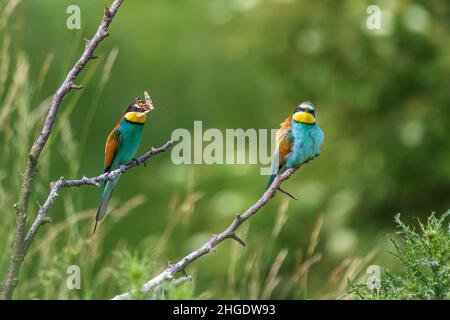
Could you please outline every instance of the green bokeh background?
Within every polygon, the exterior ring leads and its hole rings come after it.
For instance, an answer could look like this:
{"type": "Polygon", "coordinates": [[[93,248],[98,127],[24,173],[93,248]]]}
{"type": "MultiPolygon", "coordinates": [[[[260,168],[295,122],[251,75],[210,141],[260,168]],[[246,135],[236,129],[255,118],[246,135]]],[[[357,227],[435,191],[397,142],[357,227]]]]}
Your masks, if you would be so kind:
{"type": "MultiPolygon", "coordinates": [[[[69,115],[72,140],[69,146],[60,133],[48,146],[33,197],[32,218],[37,207],[36,202],[45,200],[49,180],[97,175],[101,172],[105,139],[129,103],[146,89],[151,93],[156,108],[145,128],[141,151],[164,143],[176,128],[193,129],[193,120],[203,120],[203,128],[250,128],[261,129],[276,128],[298,103],[309,99],[316,105],[318,122],[327,136],[320,157],[304,167],[285,184],[285,188],[299,197],[298,201],[288,201],[280,193],[250,221],[245,248],[239,248],[230,241],[220,245],[215,253],[201,259],[186,271],[194,274],[193,297],[258,298],[261,294],[251,294],[245,269],[249,261],[258,256],[259,283],[262,288],[280,250],[288,249],[279,271],[280,281],[269,298],[336,298],[342,293],[329,284],[329,279],[338,266],[379,249],[371,262],[395,268],[392,258],[384,253],[386,233],[392,231],[394,214],[400,211],[408,223],[427,216],[433,211],[442,212],[450,207],[450,89],[450,7],[447,1],[397,1],[191,0],[187,1],[133,0],[124,3],[110,28],[110,35],[96,50],[97,59],[89,63],[79,80],[86,88],[69,94],[62,104],[60,115],[69,109],[71,99],[77,98],[69,115]],[[307,255],[310,236],[320,216],[324,218],[317,251],[321,259],[310,269],[308,283],[289,278],[307,255]],[[382,8],[381,30],[368,30],[366,9],[373,3],[382,8]],[[109,78],[102,89],[102,70],[108,55],[115,47],[119,50],[109,78]],[[277,237],[271,235],[280,208],[288,202],[286,223],[277,237]],[[230,277],[230,255],[237,250],[240,255],[230,277]],[[282,290],[291,284],[295,287],[284,296],[282,290]],[[83,83],[83,76],[92,73],[89,83],[83,83]],[[65,155],[69,147],[74,150],[69,160],[65,155]],[[93,114],[92,123],[87,122],[91,109],[93,114]],[[86,144],[80,145],[85,134],[86,144]]],[[[120,219],[104,219],[95,238],[91,238],[91,228],[99,196],[97,190],[91,187],[63,191],[50,214],[55,223],[70,219],[83,210],[92,209],[92,218],[74,224],[25,264],[16,298],[109,298],[124,289],[107,276],[109,268],[119,268],[112,252],[127,250],[153,262],[155,271],[183,256],[229,224],[236,213],[241,212],[257,200],[263,191],[268,177],[259,175],[259,165],[173,165],[169,152],[151,159],[148,166],[135,169],[123,176],[112,198],[117,206],[136,195],[143,195],[147,201],[120,219]],[[68,254],[67,263],[79,265],[83,273],[83,289],[78,291],[57,290],[65,281],[66,260],[58,258],[75,247],[75,253],[68,254]],[[181,213],[181,217],[157,257],[151,256],[167,225],[181,213]],[[47,268],[59,275],[46,282],[41,281],[47,268]],[[179,197],[178,210],[169,209],[174,197],[179,197]],[[88,239],[91,250],[85,251],[80,239],[88,239]]],[[[22,53],[29,59],[29,95],[25,92],[30,109],[34,109],[55,90],[84,48],[83,38],[93,35],[100,20],[105,1],[83,0],[39,1],[23,0],[0,32],[0,39],[11,37],[10,57],[12,70],[22,53]],[[66,7],[77,4],[81,10],[81,30],[68,30],[66,7]],[[42,86],[36,84],[42,65],[49,53],[55,55],[42,86]]],[[[19,155],[3,158],[1,184],[5,191],[0,230],[3,244],[1,274],[5,270],[8,244],[12,230],[12,205],[17,198],[18,172],[26,160],[19,155]]],[[[15,141],[0,129],[3,152],[15,141]]],[[[41,228],[36,244],[52,229],[52,225],[41,228]]],[[[5,121],[12,124],[20,117],[13,110],[5,121]]],[[[27,142],[39,132],[33,129],[27,142]]],[[[14,81],[10,74],[5,88],[14,81]]]]}

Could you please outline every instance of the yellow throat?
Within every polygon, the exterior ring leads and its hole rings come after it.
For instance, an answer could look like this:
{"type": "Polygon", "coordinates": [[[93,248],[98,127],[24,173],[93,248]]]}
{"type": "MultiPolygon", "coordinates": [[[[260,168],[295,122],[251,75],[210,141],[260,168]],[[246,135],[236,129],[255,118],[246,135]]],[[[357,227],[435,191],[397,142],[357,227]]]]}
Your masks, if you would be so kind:
{"type": "Polygon", "coordinates": [[[302,112],[298,112],[293,115],[293,119],[297,122],[303,123],[306,124],[313,124],[315,123],[315,119],[313,115],[307,112],[300,111],[302,112]]]}
{"type": "Polygon", "coordinates": [[[145,123],[147,117],[146,113],[148,112],[127,112],[125,115],[125,119],[133,123],[136,123],[141,124],[145,123]]]}

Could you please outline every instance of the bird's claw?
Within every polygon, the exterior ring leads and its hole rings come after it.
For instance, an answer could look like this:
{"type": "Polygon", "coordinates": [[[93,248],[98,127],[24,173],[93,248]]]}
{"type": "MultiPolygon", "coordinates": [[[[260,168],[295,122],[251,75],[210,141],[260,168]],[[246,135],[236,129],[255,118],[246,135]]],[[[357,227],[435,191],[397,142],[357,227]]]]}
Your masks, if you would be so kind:
{"type": "Polygon", "coordinates": [[[135,165],[136,166],[138,166],[140,164],[138,159],[137,158],[133,158],[131,163],[135,165]]]}
{"type": "Polygon", "coordinates": [[[140,159],[134,158],[133,158],[131,162],[131,164],[134,164],[136,166],[140,165],[141,163],[145,166],[143,167],[146,167],[146,160],[142,161],[138,160],[140,159]]]}

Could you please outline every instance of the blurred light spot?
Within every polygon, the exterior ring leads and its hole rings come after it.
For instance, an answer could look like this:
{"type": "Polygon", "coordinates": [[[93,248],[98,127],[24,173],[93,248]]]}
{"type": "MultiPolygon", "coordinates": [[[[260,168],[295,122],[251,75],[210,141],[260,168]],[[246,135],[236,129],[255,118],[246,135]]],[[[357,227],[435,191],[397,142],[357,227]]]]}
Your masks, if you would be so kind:
{"type": "Polygon", "coordinates": [[[210,13],[213,24],[220,25],[222,25],[228,23],[233,17],[234,12],[230,5],[226,2],[214,0],[210,2],[210,13]]]}
{"type": "Polygon", "coordinates": [[[309,206],[317,206],[323,203],[323,198],[325,194],[325,186],[320,181],[312,180],[314,181],[309,181],[302,183],[300,187],[296,191],[294,195],[299,197],[303,203],[309,206]]]}
{"type": "Polygon", "coordinates": [[[313,55],[318,54],[322,50],[323,46],[323,36],[321,32],[317,30],[311,29],[310,30],[306,30],[301,33],[298,37],[296,42],[296,46],[297,50],[306,54],[313,55]]]}
{"type": "Polygon", "coordinates": [[[403,126],[400,133],[400,138],[404,145],[408,146],[409,147],[413,147],[419,145],[423,140],[424,132],[424,128],[422,124],[418,121],[411,120],[403,124],[403,126]]]}
{"type": "Polygon", "coordinates": [[[358,238],[355,232],[348,228],[341,228],[333,232],[327,242],[326,247],[327,251],[331,254],[335,256],[347,256],[352,253],[356,246],[358,242],[358,238]]]}
{"type": "Polygon", "coordinates": [[[407,8],[403,17],[403,22],[406,28],[412,31],[420,33],[426,32],[429,28],[431,21],[431,16],[429,12],[421,6],[417,5],[411,5],[407,7],[407,8]]]}
{"type": "Polygon", "coordinates": [[[212,209],[220,215],[225,216],[233,216],[235,215],[244,209],[244,198],[242,194],[231,190],[226,190],[228,191],[223,191],[214,196],[211,202],[212,209]]]}
{"type": "Polygon", "coordinates": [[[359,195],[351,190],[346,189],[338,192],[330,199],[326,215],[327,217],[327,221],[326,228],[329,228],[331,230],[343,224],[348,216],[352,211],[353,208],[358,204],[359,200],[359,195]]]}
{"type": "Polygon", "coordinates": [[[259,0],[235,0],[232,2],[235,8],[242,11],[247,11],[252,9],[258,4],[259,0]]]}

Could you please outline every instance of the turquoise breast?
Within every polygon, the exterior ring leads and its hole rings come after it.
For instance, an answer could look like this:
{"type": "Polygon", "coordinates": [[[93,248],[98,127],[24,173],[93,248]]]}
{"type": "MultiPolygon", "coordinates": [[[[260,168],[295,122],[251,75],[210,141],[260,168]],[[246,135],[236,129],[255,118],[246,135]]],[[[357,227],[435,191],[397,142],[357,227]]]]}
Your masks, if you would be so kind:
{"type": "Polygon", "coordinates": [[[297,166],[319,155],[320,151],[320,147],[323,143],[324,137],[322,130],[318,127],[317,123],[312,125],[299,123],[293,121],[291,125],[291,129],[293,141],[291,152],[286,160],[286,166],[290,168],[297,166]]]}
{"type": "Polygon", "coordinates": [[[143,124],[135,124],[128,121],[125,118],[120,125],[120,130],[122,134],[122,140],[119,149],[115,158],[114,157],[113,166],[118,168],[122,165],[130,163],[132,161],[136,154],[140,145],[144,126],[143,124]]]}

